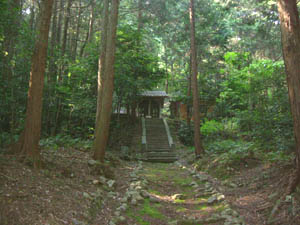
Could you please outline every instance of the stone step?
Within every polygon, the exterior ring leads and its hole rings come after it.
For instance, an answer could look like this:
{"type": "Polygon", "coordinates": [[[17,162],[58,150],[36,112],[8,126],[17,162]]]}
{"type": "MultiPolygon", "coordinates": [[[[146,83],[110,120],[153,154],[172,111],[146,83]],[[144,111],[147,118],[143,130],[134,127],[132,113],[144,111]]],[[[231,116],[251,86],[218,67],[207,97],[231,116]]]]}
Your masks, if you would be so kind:
{"type": "Polygon", "coordinates": [[[147,119],[145,120],[146,124],[146,133],[147,145],[148,147],[146,152],[145,153],[145,160],[151,162],[173,162],[177,160],[177,158],[175,152],[171,149],[169,145],[167,133],[166,132],[164,123],[162,119],[155,119],[151,118],[153,119],[147,119]]]}
{"type": "Polygon", "coordinates": [[[159,158],[172,157],[176,157],[176,154],[175,153],[165,152],[147,152],[146,155],[149,159],[149,157],[159,158]]]}
{"type": "Polygon", "coordinates": [[[150,146],[152,147],[148,147],[147,150],[148,151],[172,151],[170,148],[166,147],[158,147],[150,146]]]}
{"type": "Polygon", "coordinates": [[[156,144],[152,144],[152,145],[148,143],[148,147],[149,149],[153,148],[158,149],[156,148],[163,149],[170,149],[170,146],[168,144],[160,145],[156,144]]]}
{"type": "Polygon", "coordinates": [[[155,143],[159,144],[163,143],[168,144],[169,143],[167,139],[148,139],[147,137],[147,142],[150,143],[155,143]]]}
{"type": "Polygon", "coordinates": [[[171,163],[177,161],[177,158],[173,157],[168,157],[170,158],[146,158],[145,161],[150,162],[165,163],[171,163]]]}

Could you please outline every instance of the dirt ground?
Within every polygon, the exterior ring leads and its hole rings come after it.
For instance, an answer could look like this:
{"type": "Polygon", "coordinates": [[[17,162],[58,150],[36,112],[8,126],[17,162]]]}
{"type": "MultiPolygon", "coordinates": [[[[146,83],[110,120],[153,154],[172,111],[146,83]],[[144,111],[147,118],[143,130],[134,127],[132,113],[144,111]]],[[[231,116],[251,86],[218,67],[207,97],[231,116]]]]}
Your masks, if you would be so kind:
{"type": "MultiPolygon", "coordinates": [[[[219,179],[209,176],[206,181],[197,179],[197,174],[202,171],[195,171],[181,158],[180,163],[158,164],[144,162],[137,173],[137,178],[147,182],[142,188],[146,190],[149,195],[137,203],[127,202],[127,207],[119,216],[115,213],[132,182],[132,175],[140,164],[136,161],[122,161],[112,153],[107,161],[112,171],[103,181],[104,174],[95,173],[89,162],[92,153],[87,150],[61,148],[57,150],[41,150],[46,163],[45,169],[37,171],[30,166],[20,163],[17,158],[11,155],[0,155],[0,225],[21,225],[48,224],[52,225],[69,224],[97,224],[101,225],[118,224],[148,224],[153,225],[176,224],[238,224],[261,225],[265,224],[300,225],[300,191],[284,198],[279,202],[287,183],[288,177],[292,169],[290,165],[264,164],[259,161],[253,162],[251,166],[235,171],[232,177],[225,179],[219,179]],[[236,217],[243,218],[238,222],[228,221],[223,213],[229,208],[235,211],[236,217]],[[209,200],[215,193],[211,193],[206,189],[213,189],[224,195],[225,200],[209,202],[209,200]]],[[[183,146],[178,146],[177,149],[179,157],[186,151],[183,146]]]]}

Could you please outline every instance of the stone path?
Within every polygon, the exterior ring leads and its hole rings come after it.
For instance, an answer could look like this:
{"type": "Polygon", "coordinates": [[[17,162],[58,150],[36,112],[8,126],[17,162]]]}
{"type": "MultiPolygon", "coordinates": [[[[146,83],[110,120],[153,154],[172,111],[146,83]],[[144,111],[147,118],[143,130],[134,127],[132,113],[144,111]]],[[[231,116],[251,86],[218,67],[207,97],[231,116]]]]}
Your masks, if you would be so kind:
{"type": "Polygon", "coordinates": [[[109,224],[112,225],[118,224],[156,225],[199,225],[203,224],[228,225],[237,225],[245,224],[237,212],[230,208],[225,196],[214,189],[209,177],[205,174],[200,174],[192,170],[185,167],[177,162],[168,164],[158,163],[152,163],[138,162],[134,169],[130,174],[130,180],[125,194],[120,199],[119,205],[114,213],[114,216],[109,224]]]}

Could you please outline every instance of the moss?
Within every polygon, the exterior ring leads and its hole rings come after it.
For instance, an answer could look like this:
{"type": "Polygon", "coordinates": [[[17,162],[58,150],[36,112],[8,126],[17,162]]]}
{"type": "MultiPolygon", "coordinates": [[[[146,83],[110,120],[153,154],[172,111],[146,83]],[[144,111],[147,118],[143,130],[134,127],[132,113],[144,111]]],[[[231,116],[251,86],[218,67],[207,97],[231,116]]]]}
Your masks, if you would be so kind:
{"type": "Polygon", "coordinates": [[[126,213],[127,216],[134,219],[139,223],[137,224],[144,225],[150,225],[150,222],[144,221],[142,217],[141,216],[136,214],[129,209],[128,209],[126,213]]]}
{"type": "Polygon", "coordinates": [[[196,209],[199,210],[206,210],[208,208],[207,204],[202,204],[204,205],[198,205],[196,209]]]}
{"type": "MultiPolygon", "coordinates": [[[[176,176],[175,172],[174,174],[174,176],[173,180],[176,184],[184,186],[190,185],[189,184],[194,181],[193,180],[191,177],[186,177],[188,176],[184,177],[176,176]]],[[[178,175],[178,170],[177,173],[178,175]]]]}
{"type": "Polygon", "coordinates": [[[180,204],[185,203],[185,200],[177,199],[176,200],[175,198],[174,203],[180,204]]]}
{"type": "Polygon", "coordinates": [[[162,196],[163,194],[160,192],[156,190],[150,189],[148,191],[149,193],[162,196]]]}
{"type": "Polygon", "coordinates": [[[178,208],[177,206],[176,212],[186,212],[188,209],[181,206],[179,206],[178,208]]]}
{"type": "Polygon", "coordinates": [[[140,215],[147,215],[153,218],[159,219],[163,219],[166,217],[157,209],[159,204],[155,204],[155,206],[152,206],[150,203],[149,199],[146,199],[144,202],[143,207],[142,209],[138,211],[140,215]]]}
{"type": "Polygon", "coordinates": [[[214,205],[213,207],[216,212],[220,212],[224,211],[227,207],[223,204],[216,204],[218,205],[214,205]]]}

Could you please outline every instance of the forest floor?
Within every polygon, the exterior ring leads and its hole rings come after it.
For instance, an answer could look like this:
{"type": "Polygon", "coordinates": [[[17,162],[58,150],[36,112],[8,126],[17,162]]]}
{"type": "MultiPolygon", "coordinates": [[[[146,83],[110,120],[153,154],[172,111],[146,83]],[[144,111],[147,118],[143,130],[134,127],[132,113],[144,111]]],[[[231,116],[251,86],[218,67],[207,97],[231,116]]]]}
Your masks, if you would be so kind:
{"type": "Polygon", "coordinates": [[[22,164],[14,156],[0,154],[0,225],[68,224],[81,225],[87,224],[108,225],[131,225],[135,224],[140,225],[197,225],[206,224],[221,225],[238,224],[261,225],[265,224],[300,225],[300,196],[299,192],[280,200],[292,167],[288,165],[272,164],[263,163],[258,160],[252,160],[247,168],[242,163],[238,170],[230,171],[230,176],[220,179],[204,172],[195,170],[192,164],[186,163],[193,155],[178,143],[176,150],[180,159],[176,162],[167,164],[120,160],[114,152],[109,154],[105,165],[100,165],[95,161],[91,160],[91,151],[82,149],[62,148],[57,150],[45,149],[41,151],[47,165],[44,169],[37,171],[30,166],[22,164]]]}

